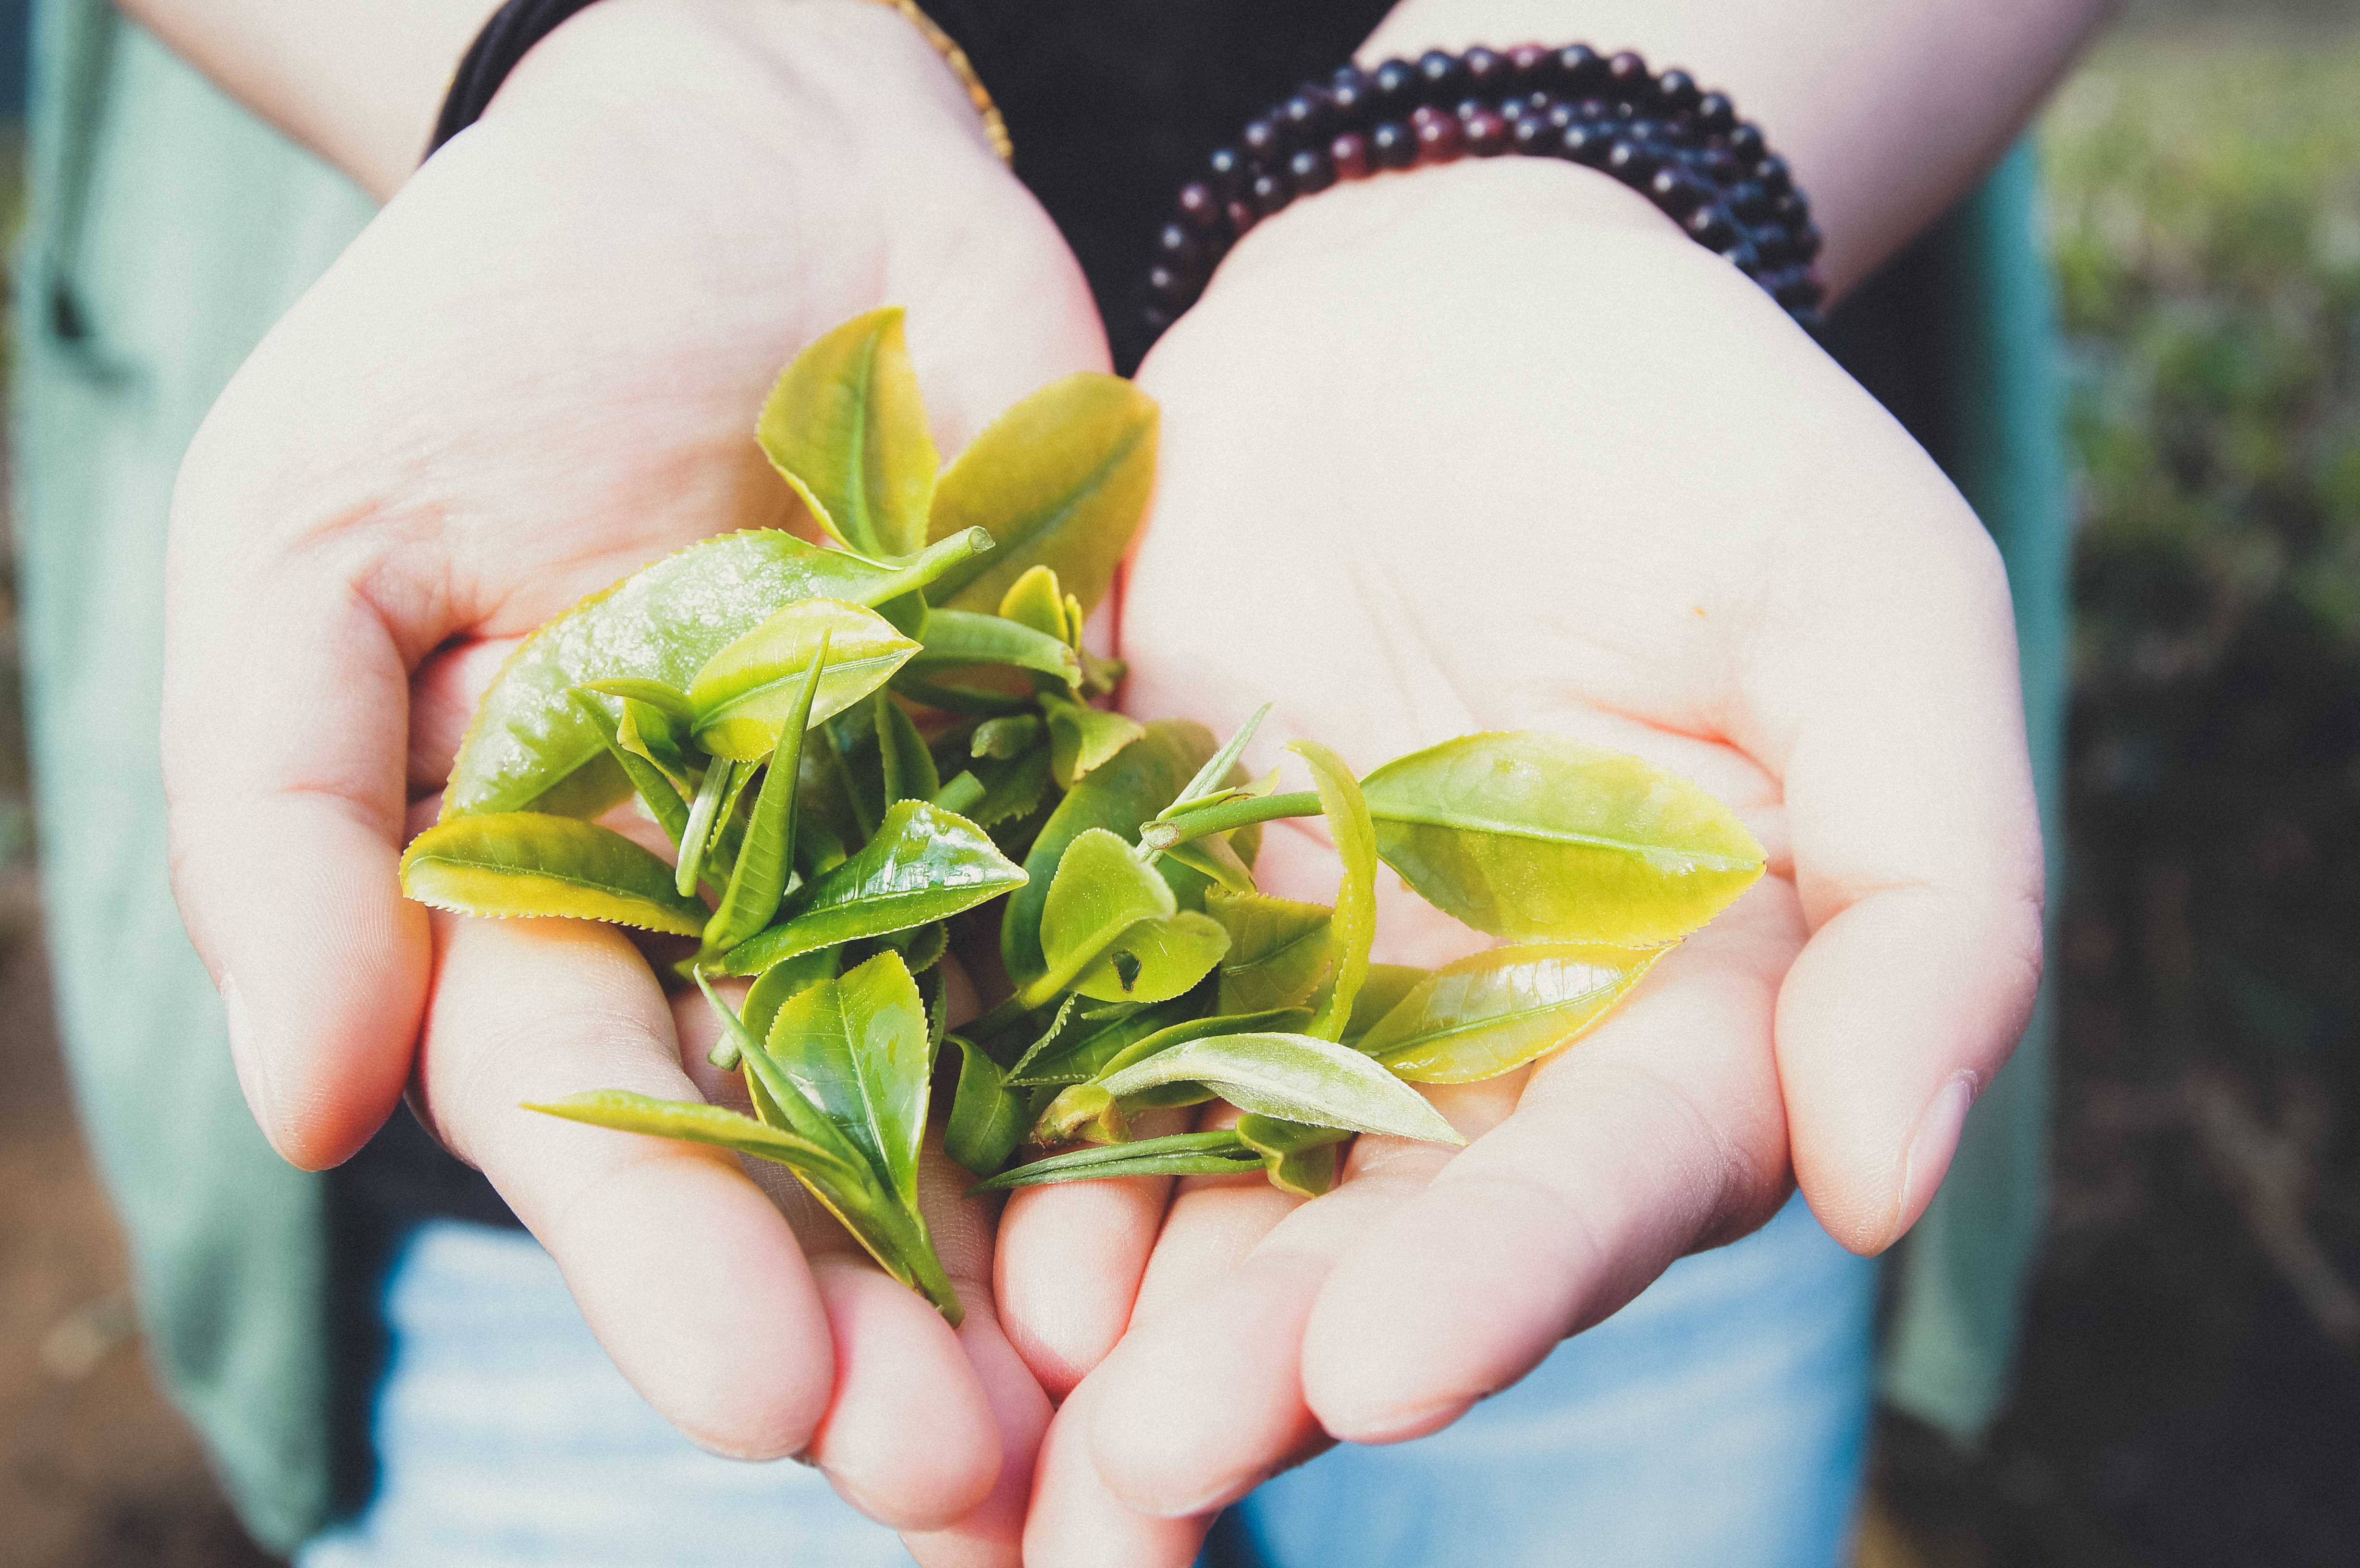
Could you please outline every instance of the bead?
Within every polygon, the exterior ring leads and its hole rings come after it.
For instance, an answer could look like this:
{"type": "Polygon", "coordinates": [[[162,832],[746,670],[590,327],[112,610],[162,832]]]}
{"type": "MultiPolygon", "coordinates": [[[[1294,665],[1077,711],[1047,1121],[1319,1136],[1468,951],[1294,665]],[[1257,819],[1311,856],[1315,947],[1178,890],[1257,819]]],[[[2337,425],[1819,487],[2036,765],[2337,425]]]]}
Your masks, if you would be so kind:
{"type": "Polygon", "coordinates": [[[1497,105],[1500,115],[1511,127],[1532,114],[1532,107],[1527,99],[1520,95],[1507,97],[1497,105]]]}
{"type": "Polygon", "coordinates": [[[1727,146],[1733,155],[1749,167],[1758,160],[1766,149],[1766,142],[1759,127],[1749,121],[1734,126],[1728,135],[1727,146]]]}
{"type": "Polygon", "coordinates": [[[1703,137],[1693,114],[1684,113],[1672,116],[1665,125],[1665,137],[1670,144],[1686,151],[1702,146],[1703,137]]]}
{"type": "Polygon", "coordinates": [[[1473,157],[1485,158],[1499,156],[1510,150],[1507,123],[1498,112],[1486,108],[1463,120],[1466,151],[1473,157]]]}
{"type": "Polygon", "coordinates": [[[1374,87],[1368,75],[1355,67],[1349,65],[1338,70],[1329,81],[1328,94],[1334,127],[1357,128],[1363,126],[1372,111],[1375,96],[1374,87]]]}
{"type": "Polygon", "coordinates": [[[1178,223],[1167,223],[1159,230],[1153,248],[1159,262],[1183,268],[1193,268],[1201,263],[1203,248],[1189,227],[1178,223]]]}
{"type": "Polygon", "coordinates": [[[1209,185],[1199,180],[1184,187],[1176,198],[1176,208],[1184,223],[1200,231],[1208,231],[1218,226],[1223,217],[1223,203],[1209,185]]]}
{"type": "Polygon", "coordinates": [[[1167,305],[1184,306],[1192,301],[1201,289],[1201,284],[1194,274],[1162,264],[1150,267],[1147,276],[1148,289],[1156,299],[1167,305]]]}
{"type": "Polygon", "coordinates": [[[1722,197],[1723,201],[1740,222],[1750,224],[1760,223],[1771,216],[1772,197],[1759,181],[1748,180],[1725,188],[1722,197]]]}
{"type": "Polygon", "coordinates": [[[1770,196],[1782,195],[1793,188],[1791,168],[1786,158],[1775,152],[1765,156],[1754,167],[1754,178],[1763,185],[1770,196]]]}
{"type": "Polygon", "coordinates": [[[1607,155],[1604,167],[1618,178],[1633,186],[1644,186],[1664,161],[1649,147],[1624,136],[1618,136],[1613,141],[1607,155]]]}
{"type": "Polygon", "coordinates": [[[1723,259],[1750,277],[1758,273],[1764,262],[1756,247],[1746,239],[1740,237],[1718,252],[1723,259]]]}
{"type": "Polygon", "coordinates": [[[1404,169],[1414,166],[1417,159],[1418,147],[1415,136],[1409,126],[1398,121],[1386,121],[1376,125],[1369,135],[1371,158],[1375,167],[1385,169],[1404,169]]]}
{"type": "Polygon", "coordinates": [[[1611,57],[1606,63],[1609,93],[1623,103],[1637,103],[1644,97],[1652,98],[1652,82],[1644,57],[1635,51],[1622,50],[1611,57]]]}
{"type": "Polygon", "coordinates": [[[1408,61],[1397,58],[1386,60],[1370,73],[1372,112],[1390,117],[1405,114],[1415,100],[1417,79],[1416,68],[1408,61]]]}
{"type": "Polygon", "coordinates": [[[1261,215],[1251,201],[1242,198],[1227,202],[1225,212],[1232,235],[1241,237],[1256,225],[1261,215]]]}
{"type": "Polygon", "coordinates": [[[1167,330],[1175,319],[1172,312],[1157,305],[1148,305],[1140,311],[1140,320],[1151,340],[1159,336],[1167,330]]]}
{"type": "Polygon", "coordinates": [[[1468,87],[1484,95],[1496,96],[1507,88],[1510,71],[1509,61],[1502,55],[1486,47],[1475,46],[1465,51],[1460,58],[1462,79],[1468,87]]]}
{"type": "Polygon", "coordinates": [[[1699,155],[1694,166],[1701,175],[1718,184],[1732,183],[1740,177],[1741,169],[1738,160],[1726,147],[1708,147],[1699,155]]]}
{"type": "Polygon", "coordinates": [[[1511,87],[1527,91],[1546,87],[1550,75],[1548,69],[1551,51],[1544,46],[1535,43],[1516,45],[1507,51],[1511,87]]]}
{"type": "Polygon", "coordinates": [[[1666,71],[1656,78],[1656,93],[1663,108],[1673,113],[1689,113],[1696,109],[1702,96],[1701,92],[1691,74],[1685,70],[1674,68],[1666,71]]]}
{"type": "Polygon", "coordinates": [[[1632,121],[1622,131],[1623,136],[1635,143],[1649,146],[1666,139],[1666,128],[1661,123],[1650,118],[1639,118],[1632,121]]]}
{"type": "Polygon", "coordinates": [[[1555,58],[1556,71],[1565,91],[1578,95],[1601,93],[1609,87],[1611,79],[1607,62],[1587,45],[1574,44],[1557,50],[1555,58]]]}
{"type": "Polygon", "coordinates": [[[1368,138],[1357,132],[1348,132],[1335,137],[1329,147],[1328,155],[1339,180],[1351,180],[1365,178],[1372,169],[1371,155],[1368,138]]]}
{"type": "Polygon", "coordinates": [[[1412,129],[1416,137],[1419,161],[1435,164],[1446,163],[1456,160],[1464,151],[1464,130],[1456,116],[1428,108],[1421,108],[1412,116],[1412,129]]]}
{"type": "Polygon", "coordinates": [[[1330,107],[1324,93],[1316,89],[1305,89],[1292,94],[1279,105],[1278,117],[1283,132],[1292,146],[1302,147],[1315,146],[1330,133],[1330,107]]]}
{"type": "Polygon", "coordinates": [[[1736,124],[1733,103],[1727,94],[1716,91],[1701,93],[1694,111],[1701,131],[1711,136],[1724,136],[1733,129],[1736,124]]]}
{"type": "Polygon", "coordinates": [[[1709,199],[1712,189],[1685,168],[1667,166],[1655,171],[1644,188],[1660,208],[1675,218],[1683,218],[1709,199]]]}
{"type": "Polygon", "coordinates": [[[1217,193],[1224,198],[1236,194],[1248,177],[1247,159],[1237,148],[1224,147],[1214,151],[1207,158],[1207,182],[1217,193]]]}
{"type": "Polygon", "coordinates": [[[1709,248],[1718,251],[1733,243],[1738,235],[1738,229],[1723,207],[1716,203],[1700,207],[1688,217],[1683,226],[1691,238],[1709,248]]]}
{"type": "Polygon", "coordinates": [[[1615,144],[1613,134],[1604,127],[1592,124],[1578,123],[1566,128],[1559,135],[1557,155],[1594,169],[1603,167],[1615,144]]]}
{"type": "Polygon", "coordinates": [[[1415,66],[1419,99],[1426,103],[1432,104],[1450,102],[1462,93],[1465,77],[1459,58],[1435,49],[1420,56],[1415,66]]]}
{"type": "Polygon", "coordinates": [[[1549,125],[1557,130],[1562,130],[1575,124],[1583,118],[1575,103],[1560,100],[1552,103],[1546,111],[1544,117],[1549,125]]]}
{"type": "Polygon", "coordinates": [[[1314,194],[1328,189],[1337,182],[1338,173],[1335,164],[1327,153],[1314,148],[1302,148],[1292,154],[1286,166],[1287,178],[1296,194],[1304,195],[1314,194]]]}
{"type": "Polygon", "coordinates": [[[1774,219],[1791,227],[1798,227],[1809,219],[1809,204],[1807,197],[1799,190],[1791,190],[1774,201],[1770,212],[1774,219]]]}
{"type": "Polygon", "coordinates": [[[1814,260],[1819,253],[1823,244],[1823,234],[1818,226],[1807,219],[1790,228],[1790,245],[1797,258],[1805,263],[1814,260]]]}
{"type": "Polygon", "coordinates": [[[1282,136],[1278,121],[1273,117],[1266,115],[1248,121],[1240,132],[1240,142],[1246,155],[1255,162],[1268,163],[1274,160],[1282,150],[1282,136]]]}
{"type": "Polygon", "coordinates": [[[1267,217],[1283,209],[1292,198],[1293,193],[1284,179],[1273,173],[1264,172],[1256,175],[1251,182],[1248,192],[1248,200],[1259,216],[1267,217]]]}
{"type": "Polygon", "coordinates": [[[1548,156],[1557,149],[1559,132],[1542,116],[1527,114],[1515,121],[1511,128],[1510,140],[1515,152],[1528,156],[1548,156]]]}
{"type": "Polygon", "coordinates": [[[1480,97],[1470,96],[1459,100],[1452,108],[1453,114],[1463,123],[1490,107],[1488,101],[1480,97]]]}

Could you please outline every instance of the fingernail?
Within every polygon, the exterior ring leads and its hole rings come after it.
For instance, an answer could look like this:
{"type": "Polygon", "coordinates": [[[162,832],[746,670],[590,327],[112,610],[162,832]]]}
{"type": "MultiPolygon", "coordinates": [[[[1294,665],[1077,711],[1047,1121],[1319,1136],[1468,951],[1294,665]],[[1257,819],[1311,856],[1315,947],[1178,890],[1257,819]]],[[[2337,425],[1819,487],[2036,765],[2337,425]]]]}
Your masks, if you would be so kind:
{"type": "Polygon", "coordinates": [[[239,1086],[257,1123],[268,1136],[275,1125],[275,1114],[267,1075],[254,1051],[250,1018],[235,977],[224,971],[218,983],[218,994],[224,1010],[230,1051],[239,1086]]]}
{"type": "Polygon", "coordinates": [[[1908,1148],[1896,1224],[1896,1236],[1918,1217],[1942,1180],[1953,1158],[1968,1112],[1981,1087],[1977,1074],[1962,1071],[1945,1082],[1922,1114],[1908,1148]]]}

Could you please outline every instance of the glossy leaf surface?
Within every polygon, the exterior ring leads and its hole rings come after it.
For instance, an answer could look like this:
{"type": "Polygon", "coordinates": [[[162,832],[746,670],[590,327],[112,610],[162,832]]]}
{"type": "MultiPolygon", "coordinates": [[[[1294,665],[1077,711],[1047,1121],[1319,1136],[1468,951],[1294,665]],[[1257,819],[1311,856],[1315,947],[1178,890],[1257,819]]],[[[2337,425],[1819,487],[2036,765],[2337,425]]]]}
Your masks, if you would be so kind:
{"type": "Polygon", "coordinates": [[[1070,645],[1078,641],[1079,624],[1068,618],[1067,599],[1053,569],[1037,564],[1024,570],[1009,587],[998,605],[997,615],[1019,623],[1070,645]]]}
{"type": "MultiPolygon", "coordinates": [[[[1090,828],[1104,829],[1129,843],[1136,838],[1140,827],[1163,809],[1215,750],[1211,735],[1200,725],[1181,720],[1149,723],[1144,735],[1067,793],[1042,828],[1024,861],[1029,884],[1012,896],[1003,918],[1001,942],[1002,959],[1011,979],[1024,985],[1045,969],[1040,933],[1043,909],[1065,847],[1090,828]]],[[[1166,864],[1156,867],[1183,908],[1201,902],[1205,880],[1193,870],[1166,864]]]]}
{"type": "Polygon", "coordinates": [[[862,1153],[908,1209],[916,1213],[918,1151],[925,1126],[931,1058],[927,1020],[916,985],[898,955],[885,953],[836,979],[822,980],[786,999],[772,1021],[765,1044],[770,1059],[862,1153]]]}
{"type": "Polygon", "coordinates": [[[1158,418],[1155,403],[1127,379],[1082,372],[1060,380],[1019,402],[980,433],[942,475],[932,511],[929,538],[939,539],[969,528],[986,528],[1000,546],[989,561],[972,561],[945,575],[933,597],[940,604],[981,612],[993,611],[1022,575],[1035,565],[1048,565],[1087,614],[1102,599],[1143,515],[1153,480],[1158,418]]]}
{"type": "Polygon", "coordinates": [[[1173,1136],[1070,1151],[1034,1161],[978,1183],[975,1191],[1001,1190],[1073,1181],[1111,1179],[1132,1176],[1250,1174],[1263,1169],[1263,1157],[1229,1130],[1173,1136]]]}
{"type": "Polygon", "coordinates": [[[949,670],[985,665],[1005,666],[1042,674],[1066,687],[1078,687],[1083,675],[1078,657],[1067,642],[1008,618],[954,609],[931,610],[923,625],[923,647],[911,660],[912,672],[929,676],[949,670]]]}
{"type": "Polygon", "coordinates": [[[1342,1041],[1357,1047],[1359,1040],[1433,972],[1418,966],[1372,963],[1355,1002],[1342,1041]]]}
{"type": "Polygon", "coordinates": [[[787,901],[783,920],[730,951],[722,962],[731,975],[759,975],[783,959],[850,941],[881,936],[941,920],[1023,884],[1024,876],[974,823],[924,801],[909,800],[892,806],[876,835],[858,853],[795,892],[787,901]]]}
{"type": "Polygon", "coordinates": [[[563,694],[588,681],[624,678],[652,680],[683,691],[712,656],[793,602],[820,597],[869,605],[916,589],[990,543],[982,533],[945,537],[914,561],[888,566],[814,546],[781,530],[759,528],[705,541],[653,563],[562,615],[527,638],[504,664],[478,706],[444,790],[442,818],[528,809],[558,789],[569,813],[594,816],[621,800],[629,787],[622,773],[606,763],[598,730],[563,694]],[[573,775],[595,760],[586,788],[563,789],[573,775]]]}
{"type": "Polygon", "coordinates": [[[802,752],[820,679],[828,659],[825,639],[808,668],[795,702],[781,726],[745,835],[722,898],[704,934],[705,956],[716,956],[761,931],[777,912],[792,868],[795,805],[802,752]]]}
{"type": "Polygon", "coordinates": [[[943,787],[932,756],[910,714],[882,689],[871,696],[875,735],[880,756],[882,804],[889,805],[905,800],[932,800],[943,787]]]}
{"type": "Polygon", "coordinates": [[[961,1065],[945,1132],[945,1150],[953,1160],[976,1176],[988,1176],[1002,1169],[1022,1141],[1028,1120],[1029,1094],[1009,1086],[1001,1070],[981,1048],[961,1037],[951,1036],[961,1053],[961,1065]]]}
{"type": "Polygon", "coordinates": [[[916,550],[923,541],[939,463],[904,339],[903,310],[894,307],[869,312],[827,332],[806,347],[780,376],[759,414],[757,439],[773,464],[804,500],[817,522],[851,549],[871,556],[900,556],[916,550]]]}
{"type": "Polygon", "coordinates": [[[679,895],[673,885],[674,869],[628,838],[579,819],[528,811],[467,817],[436,825],[413,841],[400,860],[402,888],[410,898],[436,908],[488,917],[550,916],[597,920],[650,931],[693,936],[702,931],[707,912],[700,901],[679,895]]]}
{"type": "Polygon", "coordinates": [[[676,847],[686,832],[688,802],[666,776],[646,758],[623,747],[617,724],[594,698],[579,691],[571,695],[576,708],[597,732],[612,760],[623,772],[650,817],[660,825],[676,847]]]}
{"type": "Polygon", "coordinates": [[[1306,1032],[1333,1041],[1345,1033],[1356,996],[1368,971],[1376,920],[1375,877],[1378,861],[1375,833],[1360,788],[1343,761],[1328,748],[1306,739],[1289,745],[1309,766],[1343,867],[1328,935],[1333,973],[1328,997],[1306,1032]]]}
{"type": "Polygon", "coordinates": [[[1046,969],[1043,976],[1021,993],[1031,1006],[1048,1001],[1056,989],[1069,988],[1101,1002],[1157,1002],[1179,996],[1199,982],[1227,949],[1227,936],[1217,923],[1198,912],[1178,910],[1175,896],[1162,876],[1145,865],[1124,840],[1106,830],[1091,828],[1068,844],[1043,907],[1041,933],[1046,969]]]}
{"type": "Polygon", "coordinates": [[[1643,947],[1675,941],[1706,923],[1755,881],[1763,870],[1763,849],[1727,807],[1688,780],[1633,757],[1538,731],[1466,735],[1389,763],[1370,774],[1362,788],[1376,823],[1379,852],[1426,900],[1478,930],[1518,942],[1589,942],[1643,947]]]}
{"type": "Polygon", "coordinates": [[[1332,910],[1325,906],[1256,894],[1238,895],[1217,890],[1207,895],[1207,912],[1222,925],[1230,941],[1220,971],[1219,1009],[1226,1014],[1261,1008],[1300,1006],[1312,996],[1328,967],[1332,910]]]}
{"type": "Polygon", "coordinates": [[[1094,1008],[1089,1014],[1076,1014],[1070,996],[1057,1023],[1022,1054],[1010,1070],[1011,1082],[1030,1087],[1080,1083],[1098,1076],[1134,1045],[1195,1016],[1199,1006],[1187,996],[1131,1010],[1094,1008]]]}
{"type": "Polygon", "coordinates": [[[1355,1044],[1400,1077],[1425,1083],[1472,1082],[1512,1070],[1567,1043],[1602,1018],[1668,950],[1583,945],[1505,946],[1445,965],[1417,985],[1355,1044]]]}
{"type": "Polygon", "coordinates": [[[576,1094],[556,1102],[526,1105],[523,1108],[564,1119],[622,1131],[710,1145],[786,1165],[801,1173],[808,1171],[832,1181],[858,1181],[861,1173],[819,1145],[733,1110],[703,1103],[665,1101],[632,1092],[610,1090],[576,1094]]]}
{"type": "Polygon", "coordinates": [[[1118,1100],[1164,1085],[1191,1082],[1202,1083],[1240,1109],[1278,1118],[1455,1145],[1465,1142],[1422,1095],[1363,1054],[1313,1036],[1285,1033],[1222,1034],[1196,1040],[1149,1056],[1100,1081],[1098,1086],[1118,1100]]]}
{"type": "Polygon", "coordinates": [[[918,648],[871,610],[836,600],[810,600],[792,604],[719,651],[697,671],[689,689],[697,742],[718,757],[755,761],[766,755],[797,699],[803,675],[825,642],[830,652],[812,711],[813,722],[821,722],[861,701],[891,677],[918,648]]]}

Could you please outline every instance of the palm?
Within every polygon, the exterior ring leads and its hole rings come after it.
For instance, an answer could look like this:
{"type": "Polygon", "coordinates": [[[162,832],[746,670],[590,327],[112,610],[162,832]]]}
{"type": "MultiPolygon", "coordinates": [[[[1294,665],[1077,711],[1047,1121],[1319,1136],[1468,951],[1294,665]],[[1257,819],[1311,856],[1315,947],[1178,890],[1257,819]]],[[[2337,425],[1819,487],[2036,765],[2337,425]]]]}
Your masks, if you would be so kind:
{"type": "MultiPolygon", "coordinates": [[[[1981,531],[1920,452],[1752,288],[1667,231],[1590,213],[1568,235],[1535,200],[1491,233],[1454,207],[1429,228],[1375,186],[1336,193],[1340,253],[1300,229],[1248,245],[1142,374],[1165,408],[1164,478],[1120,608],[1130,707],[1231,728],[1266,695],[1279,701],[1256,768],[1294,731],[1317,735],[1361,768],[1469,729],[1544,727],[1639,754],[1696,779],[1737,810],[1770,850],[1772,875],[1579,1046],[1529,1073],[1437,1096],[1475,1143],[1461,1155],[1364,1138],[1338,1192],[1302,1206],[1255,1185],[1203,1185],[1178,1197],[1051,1188],[1022,1195],[1004,1222],[1000,1290],[1019,1344],[1053,1387],[1071,1383],[1131,1331],[1053,1428],[1032,1531],[1043,1563],[1083,1538],[1130,1540],[1136,1562],[1185,1561],[1197,1526],[1145,1518],[1214,1505],[1328,1434],[1382,1441],[1430,1430],[1530,1368],[1559,1337],[1609,1312],[1681,1253],[1759,1225],[1799,1175],[1832,1230],[1857,1247],[1883,1246],[1924,1202],[1903,1171],[1911,1128],[1944,1072],[1995,1066],[2025,1000],[2021,923],[2038,895],[2003,592],[1981,531]],[[1050,1304],[1076,1254],[1119,1261],[1103,1300],[1050,1304]],[[1952,1009],[1929,1030],[1916,1006],[1952,1009]]],[[[1433,964],[1481,943],[1393,886],[1378,957],[1433,964]]],[[[1324,899],[1338,872],[1316,832],[1275,831],[1256,870],[1271,891],[1324,899]]],[[[1464,184],[1528,174],[1475,168],[1464,184]]]]}
{"type": "MultiPolygon", "coordinates": [[[[514,639],[653,557],[727,528],[786,521],[788,494],[752,445],[752,417],[778,368],[804,341],[865,308],[905,304],[941,446],[954,452],[991,413],[1060,374],[1104,365],[1103,340],[1077,271],[1047,219],[977,145],[955,99],[947,136],[866,149],[862,181],[812,177],[845,160],[843,125],[729,96],[742,82],[671,36],[660,65],[696,79],[649,86],[648,108],[584,119],[558,49],[513,80],[496,113],[412,181],[244,368],[192,451],[175,506],[166,737],[179,887],[192,932],[224,987],[250,1100],[282,1150],[315,1167],[348,1154],[410,1085],[437,1132],[480,1168],[551,1250],[616,1361],[660,1409],[710,1446],[751,1454],[808,1449],[854,1499],[890,1523],[950,1534],[916,1545],[934,1561],[1006,1560],[1045,1404],[994,1326],[987,1290],[956,1338],[923,1302],[840,1247],[799,1248],[787,1219],[728,1159],[557,1125],[519,1105],[616,1084],[689,1098],[683,1039],[649,965],[613,931],[567,922],[436,921],[398,898],[393,856],[443,777],[474,697],[514,639]]],[[[884,13],[814,26],[889,29],[893,57],[836,61],[848,80],[940,65],[884,13]]],[[[946,1214],[945,1263],[974,1282],[988,1268],[989,1228],[946,1214]]]]}

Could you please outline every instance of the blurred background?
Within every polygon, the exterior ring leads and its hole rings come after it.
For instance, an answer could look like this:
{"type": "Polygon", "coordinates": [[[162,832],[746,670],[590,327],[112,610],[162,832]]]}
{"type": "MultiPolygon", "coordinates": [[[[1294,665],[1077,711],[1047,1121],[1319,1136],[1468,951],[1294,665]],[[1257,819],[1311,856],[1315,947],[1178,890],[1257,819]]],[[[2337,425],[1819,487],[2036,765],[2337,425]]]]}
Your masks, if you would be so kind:
{"type": "MultiPolygon", "coordinates": [[[[1894,1417],[1881,1420],[1857,1568],[2340,1568],[2360,1563],[2360,0],[2137,0],[2043,114],[2050,236],[2068,336],[2080,519],[2068,882],[2054,970],[2063,987],[2053,1208],[2016,1399],[1980,1454],[1894,1417]]],[[[156,1395],[140,1356],[118,1237],[79,1143],[49,1024],[6,568],[0,564],[0,1564],[27,1568],[219,1568],[264,1563],[225,1510],[186,1429],[156,1395]]],[[[0,120],[21,109],[24,5],[0,0],[0,120]]],[[[19,138],[0,128],[0,187],[13,233],[19,138]]]]}

